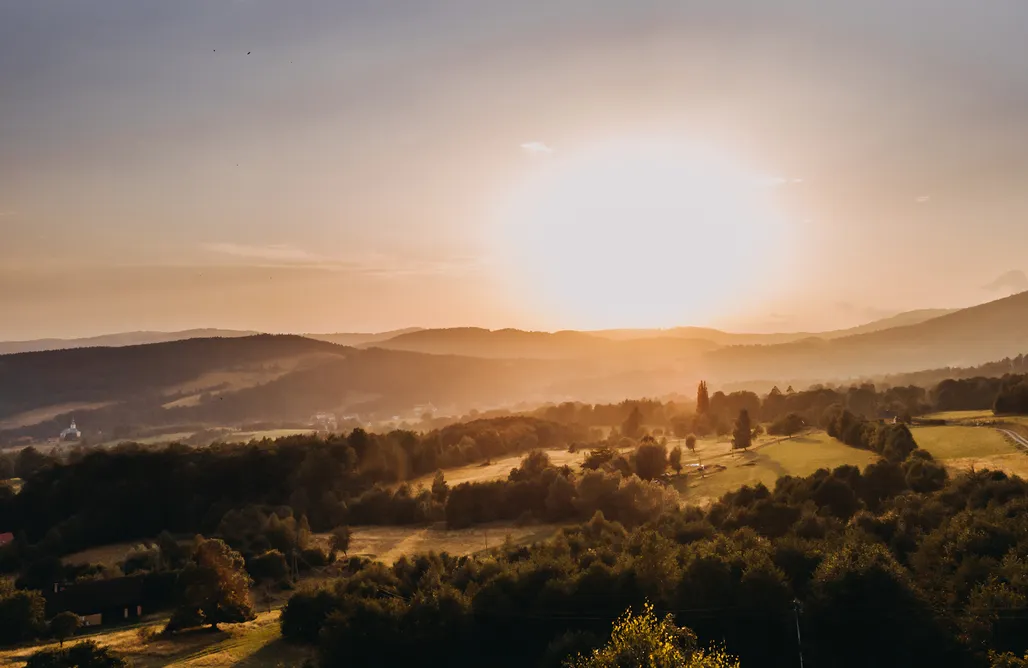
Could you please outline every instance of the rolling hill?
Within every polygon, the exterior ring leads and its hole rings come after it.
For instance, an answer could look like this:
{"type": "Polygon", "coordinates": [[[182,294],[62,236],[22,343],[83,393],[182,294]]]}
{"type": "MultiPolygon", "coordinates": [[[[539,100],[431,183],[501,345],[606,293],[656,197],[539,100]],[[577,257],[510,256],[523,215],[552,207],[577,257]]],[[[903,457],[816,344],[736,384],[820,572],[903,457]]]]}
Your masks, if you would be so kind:
{"type": "Polygon", "coordinates": [[[253,331],[230,330],[206,328],[172,332],[144,331],[118,333],[85,338],[65,339],[53,338],[19,341],[0,342],[0,355],[28,352],[96,347],[116,347],[175,341],[198,338],[210,338],[214,337],[233,338],[252,336],[258,333],[253,331]]]}
{"type": "Polygon", "coordinates": [[[942,367],[972,366],[1028,351],[1028,292],[1026,292],[910,324],[829,339],[807,339],[778,345],[726,347],[707,353],[703,372],[722,381],[751,378],[802,377],[813,379],[841,379],[942,367]]]}

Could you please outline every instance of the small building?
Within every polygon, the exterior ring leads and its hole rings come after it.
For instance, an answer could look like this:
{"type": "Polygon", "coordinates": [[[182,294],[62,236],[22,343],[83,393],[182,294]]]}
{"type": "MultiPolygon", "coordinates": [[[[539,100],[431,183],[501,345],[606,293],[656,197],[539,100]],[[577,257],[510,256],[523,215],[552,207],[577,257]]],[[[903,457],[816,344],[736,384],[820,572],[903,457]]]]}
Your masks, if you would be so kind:
{"type": "Polygon", "coordinates": [[[80,440],[82,436],[81,432],[77,427],[75,420],[72,419],[70,426],[61,432],[60,437],[60,441],[76,441],[80,440]]]}
{"type": "Polygon", "coordinates": [[[86,580],[67,585],[55,583],[51,589],[43,593],[46,603],[46,615],[50,618],[63,611],[70,611],[90,622],[90,625],[116,623],[141,617],[143,613],[143,603],[145,598],[144,581],[141,577],[131,576],[104,580],[86,580]]]}

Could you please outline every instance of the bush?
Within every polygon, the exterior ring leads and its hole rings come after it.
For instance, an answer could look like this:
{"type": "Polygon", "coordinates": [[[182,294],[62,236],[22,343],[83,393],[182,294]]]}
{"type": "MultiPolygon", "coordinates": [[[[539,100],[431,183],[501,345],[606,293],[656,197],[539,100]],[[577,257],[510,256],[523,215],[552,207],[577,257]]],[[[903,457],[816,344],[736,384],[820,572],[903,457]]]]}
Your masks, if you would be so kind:
{"type": "Polygon", "coordinates": [[[28,658],[25,668],[126,668],[129,664],[117,655],[111,652],[108,648],[102,647],[91,641],[85,641],[68,648],[44,650],[35,653],[28,658]]]}

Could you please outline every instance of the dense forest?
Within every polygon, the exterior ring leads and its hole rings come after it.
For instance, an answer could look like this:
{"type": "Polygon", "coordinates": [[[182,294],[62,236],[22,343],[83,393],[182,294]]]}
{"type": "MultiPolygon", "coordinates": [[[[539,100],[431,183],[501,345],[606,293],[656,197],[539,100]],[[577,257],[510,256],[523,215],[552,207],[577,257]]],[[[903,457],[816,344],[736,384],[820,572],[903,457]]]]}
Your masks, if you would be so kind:
{"type": "Polygon", "coordinates": [[[0,485],[0,518],[6,531],[23,532],[28,543],[42,543],[49,552],[64,553],[106,543],[152,537],[165,530],[177,533],[215,532],[227,512],[254,506],[270,508],[289,507],[296,517],[305,516],[315,530],[326,531],[344,522],[387,524],[417,523],[442,518],[442,508],[427,495],[402,484],[392,488],[383,486],[449,467],[539,448],[566,447],[570,443],[586,443],[588,430],[522,416],[457,424],[424,435],[400,431],[377,435],[357,429],[344,436],[301,436],[241,445],[221,445],[196,449],[180,445],[150,449],[130,443],[110,450],[77,450],[62,464],[29,448],[0,459],[8,474],[18,474],[24,481],[18,494],[0,485]]]}
{"type": "Polygon", "coordinates": [[[321,666],[434,664],[478,666],[485,655],[497,666],[559,666],[569,655],[598,647],[611,621],[623,611],[650,600],[659,615],[668,612],[697,635],[702,645],[721,642],[747,666],[795,666],[800,649],[810,666],[988,666],[989,651],[1025,653],[1028,634],[1028,483],[993,471],[923,482],[906,465],[885,461],[861,471],[853,467],[823,470],[805,478],[782,477],[773,490],[760,486],[728,494],[706,511],[693,508],[668,510],[633,529],[609,520],[601,511],[581,526],[565,529],[555,540],[532,547],[505,547],[488,556],[470,558],[431,554],[401,559],[392,567],[357,561],[331,586],[294,595],[282,615],[283,634],[292,641],[317,644],[321,666]],[[797,644],[796,625],[802,627],[802,645],[797,644]]]}

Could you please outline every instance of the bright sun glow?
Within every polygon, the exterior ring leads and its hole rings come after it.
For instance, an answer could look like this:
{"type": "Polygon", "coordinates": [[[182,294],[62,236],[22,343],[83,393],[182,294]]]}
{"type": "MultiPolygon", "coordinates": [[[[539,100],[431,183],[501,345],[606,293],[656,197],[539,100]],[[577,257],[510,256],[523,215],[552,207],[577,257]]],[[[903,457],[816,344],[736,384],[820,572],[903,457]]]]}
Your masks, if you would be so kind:
{"type": "Polygon", "coordinates": [[[758,176],[739,169],[717,156],[694,147],[657,142],[608,145],[565,158],[559,153],[549,156],[504,212],[501,256],[510,263],[508,273],[534,300],[546,303],[552,321],[568,327],[669,326],[701,322],[751,303],[781,258],[783,228],[770,198],[782,179],[758,176]]]}

